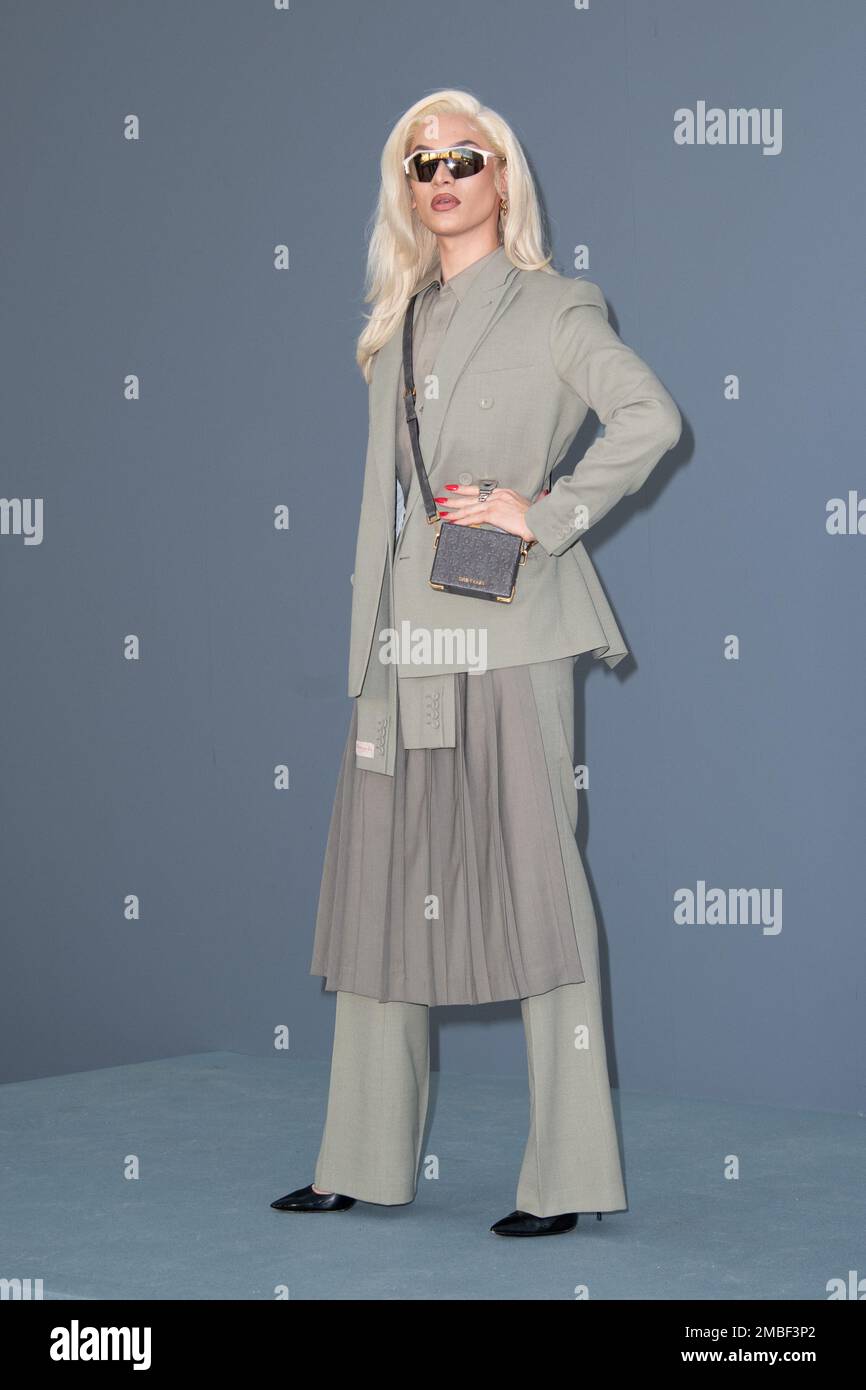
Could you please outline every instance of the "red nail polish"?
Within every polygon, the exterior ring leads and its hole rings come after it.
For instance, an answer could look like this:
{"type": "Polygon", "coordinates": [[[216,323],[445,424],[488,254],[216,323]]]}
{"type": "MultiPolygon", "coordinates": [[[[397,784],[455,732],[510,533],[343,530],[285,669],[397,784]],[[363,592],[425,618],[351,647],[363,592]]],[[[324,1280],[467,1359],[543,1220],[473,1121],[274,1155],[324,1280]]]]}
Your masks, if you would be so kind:
{"type": "Polygon", "coordinates": [[[447,490],[457,490],[460,485],[452,484],[446,484],[445,486],[447,490]]]}
{"type": "Polygon", "coordinates": [[[436,497],[434,500],[438,503],[442,503],[447,501],[448,500],[440,497],[436,497]]]}
{"type": "Polygon", "coordinates": [[[442,511],[440,511],[439,514],[440,517],[444,517],[448,515],[448,512],[442,511]]]}

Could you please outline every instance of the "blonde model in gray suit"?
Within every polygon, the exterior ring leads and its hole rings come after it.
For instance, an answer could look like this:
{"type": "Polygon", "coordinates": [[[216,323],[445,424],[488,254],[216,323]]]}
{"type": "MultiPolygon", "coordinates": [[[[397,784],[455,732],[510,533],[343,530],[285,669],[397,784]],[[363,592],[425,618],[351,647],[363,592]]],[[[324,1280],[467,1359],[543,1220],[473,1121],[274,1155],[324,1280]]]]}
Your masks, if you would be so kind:
{"type": "Polygon", "coordinates": [[[313,1182],[272,1203],[280,1211],[339,1211],[362,1201],[391,1205],[414,1200],[428,1098],[430,1006],[520,999],[529,1059],[530,1125],[513,1212],[489,1228],[501,1235],[550,1235],[574,1228],[579,1211],[621,1211],[626,1202],[610,1093],[600,998],[596,920],[575,835],[573,668],[576,655],[589,651],[612,667],[627,654],[623,639],[583,543],[584,534],[624,496],[635,493],[681,432],[680,413],[661,381],[612,329],[598,285],[555,272],[543,244],[537,195],[522,150],[506,121],[467,93],[444,90],[415,104],[398,122],[384,147],[378,212],[369,252],[367,298],[374,305],[356,354],[369,388],[369,437],[353,581],[348,693],[355,698],[326,847],[311,968],[338,995],[327,1113],[313,1182]],[[433,541],[413,467],[402,389],[402,322],[414,295],[413,360],[422,454],[444,525],[495,525],[531,543],[511,603],[442,593],[429,584],[433,541]],[[591,407],[605,427],[570,476],[550,480],[591,407]],[[486,499],[479,485],[490,478],[497,484],[486,499]]]}

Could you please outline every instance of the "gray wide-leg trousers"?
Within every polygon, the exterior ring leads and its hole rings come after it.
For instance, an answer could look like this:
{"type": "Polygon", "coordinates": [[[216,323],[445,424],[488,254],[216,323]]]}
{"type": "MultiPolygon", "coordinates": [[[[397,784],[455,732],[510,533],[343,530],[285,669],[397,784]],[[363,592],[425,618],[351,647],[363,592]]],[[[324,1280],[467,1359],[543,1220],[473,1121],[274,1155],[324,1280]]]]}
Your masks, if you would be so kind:
{"type": "MultiPolygon", "coordinates": [[[[391,1205],[411,1202],[415,1197],[429,1091],[429,1007],[423,1004],[384,1002],[338,990],[334,1040],[326,1121],[313,1181],[318,1189],[338,1192],[369,1202],[391,1205]]],[[[586,982],[565,985],[521,1001],[528,1059],[530,1128],[517,1187],[516,1207],[540,1217],[566,1212],[623,1210],[626,1205],[597,992],[586,982]]]]}

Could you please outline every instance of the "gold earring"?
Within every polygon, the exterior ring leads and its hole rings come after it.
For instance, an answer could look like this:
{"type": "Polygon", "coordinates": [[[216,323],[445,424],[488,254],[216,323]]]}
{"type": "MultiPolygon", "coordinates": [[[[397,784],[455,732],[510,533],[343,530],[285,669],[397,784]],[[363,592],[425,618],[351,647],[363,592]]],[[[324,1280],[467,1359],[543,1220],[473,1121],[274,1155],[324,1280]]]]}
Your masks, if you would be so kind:
{"type": "Polygon", "coordinates": [[[500,206],[501,212],[503,216],[507,214],[508,210],[508,204],[506,200],[501,197],[500,200],[500,206]]]}

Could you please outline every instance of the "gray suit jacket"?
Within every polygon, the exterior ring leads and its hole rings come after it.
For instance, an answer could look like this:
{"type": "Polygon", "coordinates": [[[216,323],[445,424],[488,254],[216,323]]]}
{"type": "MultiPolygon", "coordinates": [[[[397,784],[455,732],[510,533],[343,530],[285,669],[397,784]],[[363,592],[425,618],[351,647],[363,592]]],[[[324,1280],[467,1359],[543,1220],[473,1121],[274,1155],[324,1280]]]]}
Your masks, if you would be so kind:
{"type": "Polygon", "coordinates": [[[609,326],[605,297],[594,282],[514,267],[502,248],[481,270],[456,311],[437,358],[435,380],[415,383],[426,399],[420,419],[420,448],[435,496],[447,483],[491,477],[535,501],[525,516],[537,540],[519,574],[515,597],[509,605],[442,593],[429,586],[435,528],[428,524],[416,478],[410,487],[402,527],[395,541],[395,397],[402,384],[402,335],[398,329],[377,354],[369,387],[369,433],[353,583],[348,693],[359,698],[359,767],[393,773],[397,683],[417,696],[406,709],[404,727],[426,727],[425,747],[453,742],[450,673],[477,667],[481,650],[486,669],[548,660],[589,650],[612,666],[628,652],[582,538],[623,496],[637,492],[659,460],[681,437],[681,416],[672,398],[646,363],[609,326]],[[559,479],[548,496],[540,496],[591,408],[606,429],[588,448],[571,476],[559,479]],[[386,654],[382,634],[387,630],[395,636],[386,654]],[[430,649],[416,639],[424,634],[432,634],[430,649]]]}

